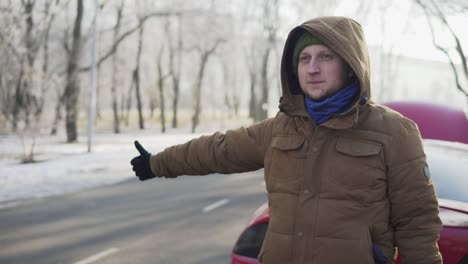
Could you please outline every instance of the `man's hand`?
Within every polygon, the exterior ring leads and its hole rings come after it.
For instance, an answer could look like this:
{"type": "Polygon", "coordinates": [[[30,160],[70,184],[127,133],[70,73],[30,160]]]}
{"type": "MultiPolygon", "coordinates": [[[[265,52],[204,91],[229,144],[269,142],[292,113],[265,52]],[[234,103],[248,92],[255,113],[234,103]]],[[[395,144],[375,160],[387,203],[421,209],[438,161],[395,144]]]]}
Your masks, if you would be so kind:
{"type": "Polygon", "coordinates": [[[135,175],[142,181],[149,179],[156,177],[155,176],[151,170],[150,163],[150,161],[151,153],[150,153],[144,149],[138,141],[135,141],[134,143],[137,150],[139,151],[140,155],[135,157],[131,160],[131,164],[133,167],[133,171],[135,171],[135,175]]]}

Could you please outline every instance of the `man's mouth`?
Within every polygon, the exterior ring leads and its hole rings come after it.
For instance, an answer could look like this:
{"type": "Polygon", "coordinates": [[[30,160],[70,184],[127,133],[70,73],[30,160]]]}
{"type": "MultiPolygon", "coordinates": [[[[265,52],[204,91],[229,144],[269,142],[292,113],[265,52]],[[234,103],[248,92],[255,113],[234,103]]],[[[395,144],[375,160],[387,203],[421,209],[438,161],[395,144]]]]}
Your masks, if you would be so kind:
{"type": "Polygon", "coordinates": [[[319,84],[324,82],[326,81],[310,81],[307,83],[314,84],[319,84]]]}

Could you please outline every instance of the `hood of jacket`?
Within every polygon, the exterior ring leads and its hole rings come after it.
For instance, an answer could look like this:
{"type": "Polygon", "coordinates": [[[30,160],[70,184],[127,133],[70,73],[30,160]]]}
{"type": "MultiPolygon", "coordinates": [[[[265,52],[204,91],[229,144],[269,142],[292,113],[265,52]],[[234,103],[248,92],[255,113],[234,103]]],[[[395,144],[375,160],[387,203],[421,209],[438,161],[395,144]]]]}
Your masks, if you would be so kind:
{"type": "Polygon", "coordinates": [[[282,95],[280,102],[280,110],[289,115],[308,116],[304,102],[304,95],[300,87],[298,77],[293,71],[293,53],[294,47],[299,37],[306,31],[320,39],[324,44],[330,48],[345,60],[353,71],[360,84],[360,93],[359,100],[356,100],[352,108],[356,108],[361,104],[367,103],[370,98],[370,68],[368,50],[363,31],[361,25],[354,20],[346,17],[328,16],[309,20],[291,30],[286,40],[283,52],[281,64],[281,73],[282,95]]]}

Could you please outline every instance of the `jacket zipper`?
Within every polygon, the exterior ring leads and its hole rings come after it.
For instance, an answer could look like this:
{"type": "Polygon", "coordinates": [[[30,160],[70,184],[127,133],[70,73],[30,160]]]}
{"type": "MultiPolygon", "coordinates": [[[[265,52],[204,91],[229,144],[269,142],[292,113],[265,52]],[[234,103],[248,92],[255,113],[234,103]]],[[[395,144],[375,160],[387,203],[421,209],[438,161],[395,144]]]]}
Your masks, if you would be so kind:
{"type": "MultiPolygon", "coordinates": [[[[320,200],[319,195],[321,187],[321,175],[319,175],[319,179],[317,193],[317,197],[314,202],[315,204],[315,210],[313,219],[313,223],[311,237],[311,247],[310,247],[314,252],[315,248],[315,240],[316,226],[318,210],[319,202],[320,200]]],[[[316,135],[320,126],[316,126],[313,136],[312,135],[311,145],[312,149],[314,147],[316,135]]],[[[314,254],[312,260],[314,261],[314,254]]],[[[313,123],[312,119],[311,122],[313,123]]],[[[315,159],[317,158],[315,157],[314,157],[315,159]]]]}

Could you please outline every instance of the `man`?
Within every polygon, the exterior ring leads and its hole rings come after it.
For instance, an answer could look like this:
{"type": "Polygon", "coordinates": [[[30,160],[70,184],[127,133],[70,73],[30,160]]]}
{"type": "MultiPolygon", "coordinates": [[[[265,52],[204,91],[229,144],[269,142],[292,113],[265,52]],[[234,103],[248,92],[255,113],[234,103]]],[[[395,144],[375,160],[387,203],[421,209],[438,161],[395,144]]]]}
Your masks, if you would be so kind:
{"type": "Polygon", "coordinates": [[[202,175],[214,173],[237,173],[264,168],[270,213],[270,224],[258,259],[265,264],[305,263],[309,264],[358,263],[393,263],[396,246],[403,263],[417,264],[442,263],[437,244],[441,224],[438,214],[438,205],[427,167],[419,132],[415,124],[397,113],[370,101],[370,69],[367,48],[361,26],[354,20],[343,17],[322,17],[308,21],[292,30],[286,41],[281,64],[282,92],[278,115],[251,126],[199,138],[182,145],[171,147],[156,155],[149,154],[136,142],[141,155],[132,159],[133,168],[140,180],[156,177],[175,177],[179,175],[202,175]]]}

